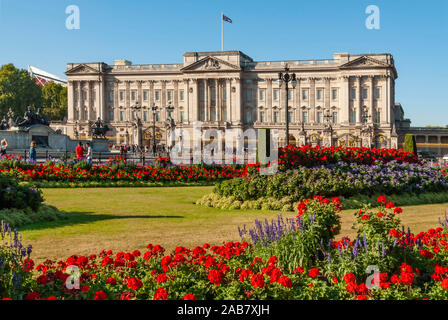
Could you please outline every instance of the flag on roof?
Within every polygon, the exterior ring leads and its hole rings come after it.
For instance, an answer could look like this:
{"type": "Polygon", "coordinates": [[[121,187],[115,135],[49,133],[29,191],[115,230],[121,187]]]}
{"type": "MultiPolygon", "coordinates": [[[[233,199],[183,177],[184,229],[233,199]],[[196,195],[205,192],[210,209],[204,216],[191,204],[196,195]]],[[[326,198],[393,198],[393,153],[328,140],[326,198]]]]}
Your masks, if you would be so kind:
{"type": "Polygon", "coordinates": [[[228,17],[223,14],[223,17],[222,17],[224,21],[231,23],[232,23],[232,20],[228,17]]]}

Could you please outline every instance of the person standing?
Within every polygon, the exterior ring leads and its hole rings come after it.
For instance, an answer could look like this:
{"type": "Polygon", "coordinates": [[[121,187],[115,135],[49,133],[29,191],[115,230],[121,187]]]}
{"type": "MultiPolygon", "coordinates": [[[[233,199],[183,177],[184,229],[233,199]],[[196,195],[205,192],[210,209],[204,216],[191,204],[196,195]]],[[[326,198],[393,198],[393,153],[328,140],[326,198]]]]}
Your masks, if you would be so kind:
{"type": "Polygon", "coordinates": [[[37,160],[36,145],[35,141],[31,141],[29,153],[29,162],[35,163],[37,160]]]}
{"type": "Polygon", "coordinates": [[[87,159],[87,163],[90,164],[92,163],[93,153],[92,148],[90,144],[91,143],[86,143],[87,151],[86,155],[87,159]]]}
{"type": "Polygon", "coordinates": [[[6,139],[3,139],[0,144],[0,156],[2,156],[6,155],[6,151],[8,147],[8,143],[6,139]]]}
{"type": "Polygon", "coordinates": [[[82,142],[79,142],[78,145],[75,150],[76,154],[76,158],[77,160],[81,160],[84,159],[85,148],[84,150],[82,142]]]}

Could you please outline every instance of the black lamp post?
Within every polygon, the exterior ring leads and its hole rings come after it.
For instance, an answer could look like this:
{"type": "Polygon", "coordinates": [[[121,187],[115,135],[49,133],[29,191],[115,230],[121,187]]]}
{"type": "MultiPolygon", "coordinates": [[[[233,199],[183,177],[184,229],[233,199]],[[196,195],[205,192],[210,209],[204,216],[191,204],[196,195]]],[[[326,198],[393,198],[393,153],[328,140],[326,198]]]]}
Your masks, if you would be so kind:
{"type": "Polygon", "coordinates": [[[156,150],[156,138],[155,136],[156,132],[156,128],[155,123],[156,115],[158,107],[154,104],[151,109],[152,109],[153,117],[153,131],[152,140],[153,145],[152,147],[153,151],[153,155],[155,158],[156,150]]]}
{"type": "Polygon", "coordinates": [[[286,146],[290,145],[289,144],[289,109],[288,105],[289,95],[289,82],[291,82],[293,89],[295,88],[297,83],[296,80],[296,74],[294,73],[289,73],[289,69],[288,64],[286,64],[284,73],[280,72],[279,73],[279,80],[280,88],[282,85],[284,81],[286,85],[286,100],[285,104],[286,116],[286,146]]]}

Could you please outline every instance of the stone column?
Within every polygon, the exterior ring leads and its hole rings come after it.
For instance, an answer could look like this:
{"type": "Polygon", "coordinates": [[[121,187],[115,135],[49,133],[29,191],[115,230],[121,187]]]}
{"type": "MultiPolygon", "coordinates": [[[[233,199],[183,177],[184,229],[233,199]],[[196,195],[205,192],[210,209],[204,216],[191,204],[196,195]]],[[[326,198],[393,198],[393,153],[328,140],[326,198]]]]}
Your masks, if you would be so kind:
{"type": "MultiPolygon", "coordinates": [[[[141,109],[139,111],[135,111],[139,113],[138,117],[141,119],[143,119],[143,103],[143,90],[142,86],[143,82],[142,80],[138,80],[137,83],[137,100],[139,105],[141,109]]],[[[139,141],[141,140],[136,140],[139,141]]]]}
{"type": "Polygon", "coordinates": [[[297,111],[296,118],[296,122],[300,122],[302,121],[301,108],[301,82],[300,77],[297,77],[297,83],[295,91],[295,99],[296,113],[297,111]]]}
{"type": "Polygon", "coordinates": [[[166,80],[162,80],[161,82],[162,86],[161,93],[161,103],[160,110],[165,112],[161,112],[162,118],[161,120],[164,121],[166,120],[168,116],[168,112],[167,112],[165,107],[167,106],[167,99],[166,80]]]}
{"type": "Polygon", "coordinates": [[[67,96],[68,112],[68,116],[67,118],[68,122],[73,122],[74,120],[74,111],[75,107],[74,100],[74,88],[75,82],[70,80],[69,82],[68,80],[68,88],[67,92],[68,92],[67,96]]]}
{"type": "Polygon", "coordinates": [[[174,91],[173,93],[174,97],[173,107],[174,105],[175,109],[173,113],[174,118],[176,121],[180,120],[179,107],[179,85],[178,80],[174,80],[173,82],[174,86],[174,91]]]}
{"type": "Polygon", "coordinates": [[[370,98],[369,115],[371,115],[371,120],[368,122],[373,123],[375,122],[375,108],[374,104],[375,98],[375,77],[372,75],[369,76],[370,84],[370,98]]]}
{"type": "Polygon", "coordinates": [[[192,79],[193,83],[192,102],[192,107],[191,105],[192,113],[192,121],[196,121],[200,120],[200,109],[199,88],[198,79],[192,79]]]}
{"type": "Polygon", "coordinates": [[[237,124],[243,124],[242,105],[241,100],[242,102],[242,90],[241,81],[240,77],[235,79],[236,83],[235,102],[235,119],[237,122],[237,124]]]}
{"type": "Polygon", "coordinates": [[[119,82],[118,80],[114,80],[114,92],[113,96],[114,102],[114,121],[116,122],[120,120],[119,115],[119,87],[118,89],[119,82]]]}
{"type": "Polygon", "coordinates": [[[191,96],[189,91],[190,91],[189,79],[184,79],[184,97],[185,105],[186,117],[185,121],[188,123],[193,120],[193,116],[191,112],[190,102],[190,98],[191,96]]]}
{"type": "MultiPolygon", "coordinates": [[[[95,108],[93,96],[93,86],[96,86],[96,81],[88,81],[87,83],[88,87],[87,94],[88,95],[87,99],[88,103],[87,110],[87,119],[88,121],[93,119],[93,108],[95,108]]],[[[94,98],[96,99],[98,103],[98,101],[97,97],[94,98]]],[[[98,115],[98,110],[97,113],[98,115]]]]}
{"type": "Polygon", "coordinates": [[[215,101],[216,119],[220,124],[222,120],[221,107],[221,100],[220,87],[220,83],[219,79],[215,79],[215,94],[216,92],[215,101]]]}
{"type": "Polygon", "coordinates": [[[78,109],[79,111],[78,116],[79,120],[83,120],[84,118],[84,110],[83,91],[83,83],[82,81],[78,81],[78,109]]]}
{"type": "Polygon", "coordinates": [[[350,101],[351,101],[350,96],[350,77],[346,75],[345,75],[341,77],[340,76],[341,86],[340,95],[339,99],[340,111],[340,123],[343,125],[348,125],[349,123],[349,116],[351,104],[350,101]]]}
{"type": "Polygon", "coordinates": [[[204,114],[204,122],[208,122],[209,116],[208,111],[209,105],[208,98],[209,100],[208,87],[208,80],[206,79],[203,80],[204,86],[203,88],[204,92],[204,100],[203,104],[204,114]]]}
{"type": "Polygon", "coordinates": [[[127,116],[128,117],[123,120],[128,121],[129,121],[133,118],[131,118],[130,104],[130,83],[131,81],[126,80],[125,83],[126,83],[125,94],[125,108],[127,116]]]}
{"type": "Polygon", "coordinates": [[[316,116],[315,101],[316,103],[315,95],[316,97],[315,90],[315,80],[314,76],[309,78],[310,84],[309,100],[310,106],[310,112],[309,116],[311,124],[314,124],[316,120],[316,116]]]}
{"type": "Polygon", "coordinates": [[[232,101],[231,96],[232,98],[231,87],[231,78],[229,78],[225,80],[226,86],[226,110],[227,117],[226,121],[231,122],[233,121],[232,108],[232,101]]]}
{"type": "Polygon", "coordinates": [[[331,105],[330,106],[331,98],[331,79],[330,77],[326,77],[324,78],[325,82],[325,86],[324,99],[324,105],[325,113],[327,110],[330,111],[331,105]]]}
{"type": "Polygon", "coordinates": [[[265,95],[266,103],[266,110],[267,112],[266,117],[266,121],[269,122],[273,122],[273,113],[272,102],[273,96],[272,79],[266,79],[267,84],[266,97],[265,95]]]}
{"type": "Polygon", "coordinates": [[[387,76],[383,76],[381,79],[382,83],[382,90],[381,95],[382,93],[381,102],[382,100],[381,107],[381,124],[386,124],[387,122],[387,118],[388,98],[388,87],[387,89],[388,82],[388,78],[387,76]]]}
{"type": "Polygon", "coordinates": [[[356,123],[361,125],[362,121],[362,78],[361,76],[358,76],[356,77],[357,81],[357,98],[356,117],[356,123]]]}

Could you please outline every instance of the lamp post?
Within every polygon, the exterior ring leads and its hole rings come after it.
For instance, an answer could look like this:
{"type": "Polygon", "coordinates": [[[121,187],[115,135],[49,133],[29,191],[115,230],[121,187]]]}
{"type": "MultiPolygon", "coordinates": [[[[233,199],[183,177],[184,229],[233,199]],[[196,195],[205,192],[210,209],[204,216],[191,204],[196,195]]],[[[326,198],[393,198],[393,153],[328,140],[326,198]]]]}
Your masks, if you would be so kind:
{"type": "Polygon", "coordinates": [[[294,90],[297,84],[296,79],[296,74],[294,73],[289,73],[289,69],[288,64],[286,64],[284,73],[280,72],[279,73],[279,83],[281,88],[283,81],[286,85],[286,100],[285,104],[286,116],[286,146],[290,145],[289,144],[289,109],[288,105],[289,91],[289,83],[290,81],[294,90]]]}
{"type": "Polygon", "coordinates": [[[157,107],[154,103],[152,107],[151,107],[153,115],[153,128],[152,143],[153,155],[155,158],[156,150],[156,140],[155,136],[156,132],[156,128],[155,123],[156,115],[158,107],[157,107]]]}

